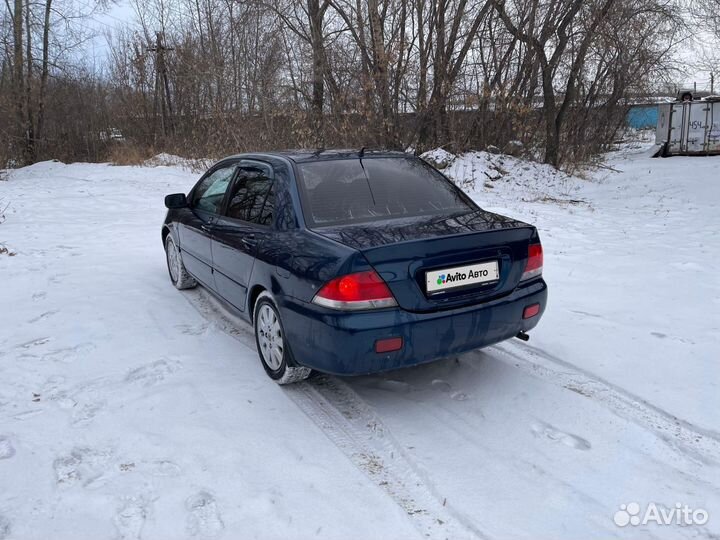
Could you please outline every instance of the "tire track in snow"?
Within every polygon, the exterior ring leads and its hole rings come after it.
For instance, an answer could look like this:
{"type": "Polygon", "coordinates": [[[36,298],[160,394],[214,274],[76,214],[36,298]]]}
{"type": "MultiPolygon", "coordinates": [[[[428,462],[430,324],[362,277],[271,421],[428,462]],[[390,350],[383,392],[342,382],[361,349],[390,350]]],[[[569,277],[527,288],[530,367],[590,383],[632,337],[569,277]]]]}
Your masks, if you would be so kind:
{"type": "Polygon", "coordinates": [[[313,380],[288,387],[287,391],[298,406],[322,429],[335,445],[343,451],[354,464],[364,472],[412,517],[419,531],[429,538],[487,538],[473,522],[478,520],[468,518],[448,506],[445,499],[433,489],[432,484],[426,483],[379,418],[365,402],[350,388],[338,378],[321,374],[313,380]]]}
{"type": "MultiPolygon", "coordinates": [[[[454,510],[421,476],[408,457],[370,406],[339,378],[327,375],[319,375],[309,380],[284,387],[285,393],[324,433],[347,457],[406,512],[421,535],[431,538],[475,538],[484,539],[488,537],[475,525],[476,519],[471,519],[454,510]]],[[[189,301],[203,316],[218,328],[255,352],[256,346],[254,337],[246,323],[235,316],[217,299],[209,292],[201,288],[185,292],[189,301]]]]}
{"type": "Polygon", "coordinates": [[[512,364],[526,373],[563,387],[605,406],[618,416],[652,432],[671,447],[704,464],[720,465],[720,435],[715,432],[703,429],[677,417],[657,407],[637,396],[576,366],[534,347],[512,343],[502,343],[485,350],[484,354],[496,353],[501,360],[512,364]]]}

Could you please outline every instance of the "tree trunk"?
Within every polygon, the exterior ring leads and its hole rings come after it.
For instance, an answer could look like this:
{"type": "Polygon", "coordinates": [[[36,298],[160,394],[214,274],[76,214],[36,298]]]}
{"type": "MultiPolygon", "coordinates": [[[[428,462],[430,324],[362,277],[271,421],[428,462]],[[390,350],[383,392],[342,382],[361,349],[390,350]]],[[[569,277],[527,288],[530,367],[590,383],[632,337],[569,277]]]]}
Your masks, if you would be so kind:
{"type": "Polygon", "coordinates": [[[320,0],[307,0],[308,9],[313,66],[312,81],[311,115],[312,119],[314,143],[319,148],[324,147],[324,70],[324,43],[322,31],[324,8],[320,8],[320,0]]]}
{"type": "Polygon", "coordinates": [[[38,101],[38,113],[36,135],[37,140],[42,140],[44,133],[45,104],[47,83],[49,71],[49,37],[50,19],[52,0],[46,0],[43,29],[43,37],[42,60],[40,85],[38,101]]]}
{"type": "Polygon", "coordinates": [[[13,96],[15,105],[16,125],[15,135],[20,139],[24,139],[24,135],[23,131],[25,119],[23,91],[24,68],[23,57],[23,0],[14,0],[13,27],[13,59],[14,65],[13,96]]]}
{"type": "Polygon", "coordinates": [[[543,93],[543,110],[545,122],[546,141],[544,160],[545,163],[550,164],[556,167],[559,165],[559,126],[557,122],[557,109],[555,101],[555,94],[553,86],[552,68],[543,60],[542,65],[543,93]]]}
{"type": "Polygon", "coordinates": [[[417,111],[421,114],[425,109],[427,105],[427,86],[428,64],[428,53],[426,45],[426,38],[424,28],[424,8],[425,4],[424,0],[417,0],[417,13],[419,61],[417,104],[417,111]]]}
{"type": "Polygon", "coordinates": [[[376,91],[380,99],[380,111],[381,133],[383,145],[388,146],[394,144],[394,133],[392,117],[391,103],[388,80],[388,57],[385,49],[383,25],[383,21],[378,11],[378,0],[368,0],[368,4],[373,64],[373,77],[376,91]]]}
{"type": "Polygon", "coordinates": [[[28,1],[25,6],[26,45],[26,60],[27,68],[25,84],[25,106],[26,110],[25,127],[25,148],[26,162],[33,163],[36,157],[35,146],[34,123],[33,113],[32,90],[33,61],[32,52],[32,45],[30,19],[30,5],[28,1]]]}

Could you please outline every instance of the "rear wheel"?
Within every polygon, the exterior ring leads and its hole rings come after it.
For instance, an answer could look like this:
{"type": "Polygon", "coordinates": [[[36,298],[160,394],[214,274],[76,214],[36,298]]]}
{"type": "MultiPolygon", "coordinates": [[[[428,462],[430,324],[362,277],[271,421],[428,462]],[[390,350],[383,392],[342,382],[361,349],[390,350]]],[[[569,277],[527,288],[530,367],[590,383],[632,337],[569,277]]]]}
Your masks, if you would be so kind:
{"type": "Polygon", "coordinates": [[[166,259],[170,278],[174,286],[178,289],[188,289],[196,286],[197,282],[186,270],[183,263],[181,254],[170,234],[168,234],[165,241],[166,259]]]}
{"type": "Polygon", "coordinates": [[[279,384],[289,384],[306,379],[312,373],[310,368],[294,365],[289,347],[288,347],[279,313],[269,292],[262,292],[255,305],[253,321],[258,354],[267,375],[279,384]]]}

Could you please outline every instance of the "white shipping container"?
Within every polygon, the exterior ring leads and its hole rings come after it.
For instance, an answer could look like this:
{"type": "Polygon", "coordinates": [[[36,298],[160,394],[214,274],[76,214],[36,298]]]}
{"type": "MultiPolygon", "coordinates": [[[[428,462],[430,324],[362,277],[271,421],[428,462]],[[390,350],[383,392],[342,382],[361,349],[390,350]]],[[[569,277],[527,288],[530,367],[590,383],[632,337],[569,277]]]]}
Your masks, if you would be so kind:
{"type": "Polygon", "coordinates": [[[720,154],[720,97],[711,99],[663,104],[659,106],[656,133],[656,144],[665,145],[664,155],[709,154],[720,154]]]}

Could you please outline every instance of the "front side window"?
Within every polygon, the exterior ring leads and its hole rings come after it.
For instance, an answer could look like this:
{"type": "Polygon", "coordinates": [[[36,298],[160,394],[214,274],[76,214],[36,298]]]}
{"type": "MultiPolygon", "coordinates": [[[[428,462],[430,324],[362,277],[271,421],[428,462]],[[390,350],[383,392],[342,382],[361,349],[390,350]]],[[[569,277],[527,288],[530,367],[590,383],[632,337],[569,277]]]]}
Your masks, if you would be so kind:
{"type": "Polygon", "coordinates": [[[235,164],[218,169],[201,181],[196,188],[193,195],[193,207],[199,210],[211,213],[218,213],[221,204],[226,191],[236,169],[235,164]]]}
{"type": "Polygon", "coordinates": [[[228,217],[251,223],[268,226],[272,224],[274,202],[272,172],[269,167],[259,164],[255,166],[243,166],[240,170],[229,199],[227,213],[228,217]]]}
{"type": "Polygon", "coordinates": [[[322,226],[368,222],[390,219],[428,215],[451,215],[471,212],[477,209],[460,190],[422,160],[410,157],[388,158],[344,159],[309,162],[300,165],[304,212],[309,226],[322,226]]]}

